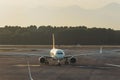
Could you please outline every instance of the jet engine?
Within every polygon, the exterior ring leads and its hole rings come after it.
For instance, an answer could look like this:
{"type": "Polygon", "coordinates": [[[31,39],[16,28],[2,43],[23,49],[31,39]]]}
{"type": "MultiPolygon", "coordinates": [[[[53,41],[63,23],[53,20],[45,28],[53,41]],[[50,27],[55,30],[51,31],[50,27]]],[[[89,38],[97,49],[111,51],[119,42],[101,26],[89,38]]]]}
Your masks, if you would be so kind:
{"type": "Polygon", "coordinates": [[[47,62],[46,61],[45,57],[40,57],[39,60],[39,62],[43,64],[43,63],[47,62]]]}
{"type": "Polygon", "coordinates": [[[69,62],[72,63],[76,63],[76,58],[72,57],[73,58],[70,58],[69,62]]]}

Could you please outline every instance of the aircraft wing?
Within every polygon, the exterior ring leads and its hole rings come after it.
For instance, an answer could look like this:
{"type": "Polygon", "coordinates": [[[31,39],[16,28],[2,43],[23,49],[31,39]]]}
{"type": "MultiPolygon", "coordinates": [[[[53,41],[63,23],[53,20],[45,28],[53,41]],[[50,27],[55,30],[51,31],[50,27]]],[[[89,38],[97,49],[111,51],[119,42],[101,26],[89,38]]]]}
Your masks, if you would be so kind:
{"type": "Polygon", "coordinates": [[[33,53],[27,52],[29,53],[25,52],[3,52],[1,53],[0,51],[0,56],[40,56],[51,57],[48,55],[36,53],[34,53],[32,52],[33,53]]]}
{"type": "Polygon", "coordinates": [[[81,54],[70,55],[66,55],[65,58],[76,57],[82,56],[86,56],[98,54],[99,53],[83,53],[81,54]]]}
{"type": "Polygon", "coordinates": [[[120,68],[120,65],[112,64],[107,63],[106,65],[109,66],[117,67],[120,68]]]}

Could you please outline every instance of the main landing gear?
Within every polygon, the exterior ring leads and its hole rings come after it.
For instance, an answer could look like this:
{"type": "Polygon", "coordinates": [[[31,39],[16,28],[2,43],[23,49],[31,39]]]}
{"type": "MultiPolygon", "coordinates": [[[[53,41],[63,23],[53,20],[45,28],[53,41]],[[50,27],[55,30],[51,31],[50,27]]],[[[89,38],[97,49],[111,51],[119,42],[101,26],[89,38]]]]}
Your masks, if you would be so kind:
{"type": "Polygon", "coordinates": [[[49,65],[49,61],[47,60],[46,59],[45,64],[49,65]]]}
{"type": "Polygon", "coordinates": [[[66,66],[68,64],[70,63],[67,61],[65,61],[66,66]]]}
{"type": "Polygon", "coordinates": [[[66,58],[64,63],[67,65],[68,63],[69,65],[68,59],[66,58]]]}

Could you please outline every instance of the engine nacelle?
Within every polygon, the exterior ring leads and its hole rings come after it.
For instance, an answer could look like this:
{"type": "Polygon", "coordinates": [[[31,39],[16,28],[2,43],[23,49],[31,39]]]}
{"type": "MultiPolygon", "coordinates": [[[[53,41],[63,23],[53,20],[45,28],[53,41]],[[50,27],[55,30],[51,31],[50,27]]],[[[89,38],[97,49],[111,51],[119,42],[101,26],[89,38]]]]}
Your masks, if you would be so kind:
{"type": "Polygon", "coordinates": [[[76,63],[76,58],[72,57],[71,59],[70,57],[70,61],[69,59],[70,63],[76,63]]]}
{"type": "Polygon", "coordinates": [[[46,61],[45,57],[40,57],[39,60],[40,63],[45,63],[46,61]]]}

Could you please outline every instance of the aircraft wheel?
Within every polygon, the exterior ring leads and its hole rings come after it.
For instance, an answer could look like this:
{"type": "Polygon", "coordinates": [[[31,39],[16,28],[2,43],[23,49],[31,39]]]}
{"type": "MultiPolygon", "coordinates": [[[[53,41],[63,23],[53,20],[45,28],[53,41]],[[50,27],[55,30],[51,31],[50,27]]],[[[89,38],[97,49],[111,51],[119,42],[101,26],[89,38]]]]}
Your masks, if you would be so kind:
{"type": "Polygon", "coordinates": [[[68,64],[70,63],[67,61],[65,61],[66,66],[68,64]]]}
{"type": "Polygon", "coordinates": [[[58,66],[61,66],[60,62],[59,64],[58,62],[58,66]]]}

